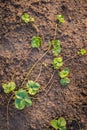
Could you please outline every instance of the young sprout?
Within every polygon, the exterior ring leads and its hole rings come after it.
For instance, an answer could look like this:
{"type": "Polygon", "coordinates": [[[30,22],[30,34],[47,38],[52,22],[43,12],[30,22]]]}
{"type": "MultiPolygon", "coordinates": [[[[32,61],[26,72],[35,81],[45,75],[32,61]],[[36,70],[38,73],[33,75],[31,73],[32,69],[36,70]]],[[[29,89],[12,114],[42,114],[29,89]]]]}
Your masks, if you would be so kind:
{"type": "Polygon", "coordinates": [[[24,13],[21,18],[22,18],[22,19],[25,23],[34,22],[34,18],[26,13],[24,13]]]}
{"type": "Polygon", "coordinates": [[[52,40],[52,44],[53,48],[58,47],[60,47],[61,44],[59,40],[52,40]]]}
{"type": "Polygon", "coordinates": [[[27,85],[26,83],[27,90],[28,88],[28,93],[31,95],[35,95],[38,91],[40,89],[40,85],[38,83],[31,80],[28,80],[27,85]]]}
{"type": "Polygon", "coordinates": [[[59,72],[59,76],[62,78],[64,78],[68,76],[70,71],[69,68],[65,68],[65,69],[59,72]]]}
{"type": "Polygon", "coordinates": [[[83,48],[81,49],[79,49],[81,50],[76,53],[79,55],[85,55],[86,54],[86,50],[83,48]]]}
{"type": "Polygon", "coordinates": [[[57,120],[55,119],[51,120],[50,124],[51,124],[52,127],[56,130],[66,130],[66,120],[62,117],[61,117],[57,120]]]}
{"type": "Polygon", "coordinates": [[[60,41],[58,40],[52,40],[52,47],[53,45],[52,51],[55,56],[59,56],[58,55],[61,51],[60,41]]]}
{"type": "Polygon", "coordinates": [[[2,84],[2,86],[4,90],[5,93],[7,94],[11,92],[16,88],[16,84],[14,82],[10,82],[7,84],[2,84]]]}
{"type": "Polygon", "coordinates": [[[54,69],[58,69],[63,65],[63,61],[62,57],[57,57],[59,58],[54,58],[52,63],[54,68],[54,69]]]}
{"type": "Polygon", "coordinates": [[[60,84],[63,86],[65,86],[70,83],[70,79],[68,77],[64,77],[66,78],[62,78],[60,81],[60,84]]]}
{"type": "Polygon", "coordinates": [[[28,83],[26,84],[27,90],[21,89],[17,90],[19,91],[14,91],[15,87],[16,89],[16,84],[14,82],[10,82],[7,84],[2,84],[2,86],[4,90],[5,93],[7,94],[13,91],[14,96],[15,94],[14,101],[15,99],[14,103],[15,107],[20,110],[23,110],[25,107],[33,105],[32,104],[32,102],[30,96],[27,94],[34,95],[35,95],[39,89],[40,87],[40,85],[38,83],[31,80],[28,80],[28,83]]]}
{"type": "Polygon", "coordinates": [[[65,21],[64,16],[62,15],[57,15],[57,19],[60,23],[64,23],[65,21]]]}
{"type": "Polygon", "coordinates": [[[26,106],[31,106],[32,104],[32,102],[29,96],[28,95],[27,91],[22,89],[20,89],[16,92],[15,97],[15,103],[14,103],[16,108],[20,110],[24,109],[26,106]]]}
{"type": "Polygon", "coordinates": [[[34,36],[33,35],[31,44],[32,48],[39,48],[41,46],[42,42],[42,41],[41,37],[34,36]]]}

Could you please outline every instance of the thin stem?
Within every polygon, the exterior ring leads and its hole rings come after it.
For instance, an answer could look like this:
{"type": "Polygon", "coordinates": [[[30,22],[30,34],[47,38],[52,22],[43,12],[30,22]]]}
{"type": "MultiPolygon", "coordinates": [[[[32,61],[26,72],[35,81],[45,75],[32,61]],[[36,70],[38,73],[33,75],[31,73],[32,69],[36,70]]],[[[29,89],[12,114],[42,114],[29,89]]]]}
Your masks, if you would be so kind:
{"type": "Polygon", "coordinates": [[[7,129],[9,130],[9,105],[14,95],[13,93],[9,99],[8,103],[7,104],[7,129]]]}
{"type": "MultiPolygon", "coordinates": [[[[45,87],[46,89],[52,80],[54,76],[55,72],[56,71],[54,71],[51,77],[46,85],[47,86],[42,87],[38,92],[37,95],[40,91],[41,92],[45,90],[45,87]]],[[[35,98],[33,99],[37,99],[39,98],[35,98]]]]}
{"type": "Polygon", "coordinates": [[[32,23],[34,24],[32,24],[34,28],[35,28],[38,33],[39,33],[39,30],[36,24],[32,23]]]}
{"type": "Polygon", "coordinates": [[[35,62],[31,68],[31,70],[30,68],[26,76],[25,77],[23,82],[22,83],[21,87],[23,87],[24,84],[27,78],[33,70],[35,67],[39,62],[40,61],[41,61],[44,56],[49,52],[50,48],[50,46],[47,51],[35,62]]]}
{"type": "Polygon", "coordinates": [[[78,56],[76,53],[75,55],[70,58],[69,58],[65,60],[64,59],[64,63],[68,61],[69,60],[73,59],[78,56]]]}
{"type": "Polygon", "coordinates": [[[51,77],[46,85],[47,86],[45,86],[38,91],[40,92],[45,90],[45,87],[46,89],[52,80],[54,76],[55,72],[56,71],[54,71],[51,77]]]}
{"type": "Polygon", "coordinates": [[[43,66],[44,65],[41,65],[39,74],[38,75],[35,81],[35,82],[38,81],[39,77],[40,77],[43,66]]]}
{"type": "Polygon", "coordinates": [[[48,90],[48,91],[45,92],[47,93],[43,94],[46,96],[49,92],[52,87],[52,86],[54,82],[55,81],[53,81],[50,86],[48,90]]]}
{"type": "MultiPolygon", "coordinates": [[[[51,89],[54,82],[55,81],[53,81],[50,86],[48,90],[49,91],[45,91],[47,92],[43,95],[43,97],[47,95],[48,94],[50,89],[51,89]]],[[[34,98],[36,97],[30,97],[33,99],[41,101],[41,99],[39,97],[37,98],[38,97],[34,98]]]]}
{"type": "MultiPolygon", "coordinates": [[[[40,92],[44,91],[45,89],[45,87],[46,89],[52,80],[54,76],[55,72],[56,71],[54,71],[51,77],[46,85],[47,86],[45,86],[39,90],[37,94],[40,92]]],[[[37,98],[33,97],[31,97],[31,98],[36,100],[41,99],[36,97],[37,98]]],[[[53,84],[52,82],[51,86],[53,84]]],[[[48,89],[47,93],[49,91],[48,89]]]]}

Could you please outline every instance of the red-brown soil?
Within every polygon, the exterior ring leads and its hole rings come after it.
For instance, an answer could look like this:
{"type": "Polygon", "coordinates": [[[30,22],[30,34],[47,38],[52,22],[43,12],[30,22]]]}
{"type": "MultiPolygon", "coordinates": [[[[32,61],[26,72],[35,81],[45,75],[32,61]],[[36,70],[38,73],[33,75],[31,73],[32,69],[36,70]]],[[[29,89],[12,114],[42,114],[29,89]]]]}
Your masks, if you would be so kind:
{"type": "Polygon", "coordinates": [[[0,0],[0,39],[1,37],[0,44],[0,130],[8,130],[7,125],[7,106],[10,95],[4,94],[2,87],[2,83],[6,83],[12,80],[12,76],[14,75],[13,80],[17,84],[17,88],[21,88],[20,87],[28,71],[37,60],[45,53],[47,49],[48,41],[53,40],[55,36],[55,38],[61,40],[62,49],[62,53],[63,59],[68,61],[62,67],[70,67],[70,76],[69,76],[71,80],[70,84],[66,87],[62,87],[59,83],[59,79],[58,72],[54,70],[51,64],[53,57],[51,51],[46,54],[42,59],[36,66],[28,77],[28,79],[35,80],[40,72],[40,69],[43,62],[47,63],[47,67],[43,66],[42,69],[41,74],[38,80],[41,86],[45,86],[49,81],[54,72],[54,75],[52,79],[45,90],[42,91],[35,96],[36,99],[33,99],[33,105],[20,111],[15,108],[13,104],[13,100],[10,101],[8,114],[9,120],[9,129],[12,130],[54,130],[50,125],[50,120],[62,116],[66,119],[67,123],[67,130],[80,130],[78,123],[83,130],[87,130],[87,55],[83,56],[78,56],[75,58],[68,60],[66,59],[70,58],[77,53],[78,49],[83,47],[87,50],[87,38],[86,34],[87,30],[86,31],[87,23],[87,0],[27,0],[0,0]],[[42,46],[39,50],[30,48],[32,36],[41,36],[43,40],[42,46]],[[37,28],[32,24],[25,24],[21,19],[22,14],[26,12],[31,15],[35,18],[35,24],[37,28]],[[55,19],[57,14],[61,14],[64,15],[66,22],[56,29],[56,23],[55,19]],[[55,33],[55,28],[56,30],[56,36],[55,33]]]}

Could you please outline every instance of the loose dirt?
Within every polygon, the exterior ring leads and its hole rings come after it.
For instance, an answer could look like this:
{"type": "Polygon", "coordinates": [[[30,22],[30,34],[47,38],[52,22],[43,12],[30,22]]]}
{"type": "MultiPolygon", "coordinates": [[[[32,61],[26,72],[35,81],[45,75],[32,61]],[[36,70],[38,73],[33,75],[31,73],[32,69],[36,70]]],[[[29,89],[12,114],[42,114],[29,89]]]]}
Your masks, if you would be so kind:
{"type": "MultiPolygon", "coordinates": [[[[0,44],[0,130],[8,130],[7,125],[7,106],[10,95],[4,94],[2,87],[2,83],[6,83],[12,80],[17,84],[17,88],[21,88],[20,87],[28,71],[37,60],[46,52],[49,40],[53,40],[55,38],[61,40],[62,50],[61,56],[62,54],[64,61],[72,57],[79,49],[83,47],[87,50],[87,39],[86,35],[87,29],[86,31],[87,23],[87,1],[85,0],[25,0],[0,0],[0,39],[1,37],[0,44]],[[32,36],[41,36],[43,40],[42,48],[38,49],[34,49],[30,48],[32,36]],[[35,18],[35,24],[25,24],[21,19],[22,14],[26,12],[35,18]],[[66,22],[63,24],[56,29],[56,16],[58,14],[64,15],[66,22]],[[55,35],[55,28],[57,33],[55,35]]],[[[66,119],[67,123],[67,130],[80,130],[79,126],[85,130],[87,130],[87,55],[82,57],[77,56],[76,58],[69,60],[63,65],[70,68],[70,76],[71,82],[66,88],[62,87],[59,83],[59,79],[58,72],[54,70],[51,64],[53,56],[50,50],[36,66],[28,77],[27,79],[36,80],[41,70],[41,74],[38,80],[42,87],[48,84],[47,88],[46,88],[35,96],[36,99],[33,99],[33,106],[24,109],[24,110],[20,111],[15,108],[13,104],[13,100],[10,101],[9,108],[8,116],[9,126],[9,130],[54,130],[50,125],[50,120],[62,116],[66,119]],[[42,66],[43,61],[48,66],[42,66]],[[53,76],[52,80],[49,79],[53,76]]]]}

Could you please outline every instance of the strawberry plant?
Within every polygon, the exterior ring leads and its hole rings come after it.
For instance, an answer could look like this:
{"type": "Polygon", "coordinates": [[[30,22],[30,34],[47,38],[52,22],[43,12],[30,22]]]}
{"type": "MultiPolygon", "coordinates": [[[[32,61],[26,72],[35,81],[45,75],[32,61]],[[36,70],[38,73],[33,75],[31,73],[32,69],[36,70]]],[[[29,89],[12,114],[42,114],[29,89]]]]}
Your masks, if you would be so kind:
{"type": "Polygon", "coordinates": [[[70,71],[69,68],[65,68],[65,69],[59,72],[59,76],[62,78],[64,78],[68,76],[70,71]]]}
{"type": "Polygon", "coordinates": [[[2,84],[3,90],[4,88],[4,93],[8,94],[9,93],[13,91],[14,91],[15,87],[16,89],[16,84],[14,82],[10,82],[7,84],[2,84]]]}
{"type": "Polygon", "coordinates": [[[64,16],[62,15],[57,15],[57,19],[59,22],[60,23],[64,23],[65,21],[64,16]]]}
{"type": "Polygon", "coordinates": [[[33,35],[31,44],[32,48],[39,48],[41,46],[42,42],[42,41],[41,37],[34,36],[33,35]]]}
{"type": "Polygon", "coordinates": [[[59,40],[52,40],[52,45],[55,49],[55,47],[60,47],[61,44],[59,40]]]}
{"type": "Polygon", "coordinates": [[[61,51],[60,41],[58,40],[52,40],[52,47],[53,45],[52,51],[55,56],[59,56],[58,55],[61,51]]]}
{"type": "Polygon", "coordinates": [[[69,82],[70,84],[70,79],[68,77],[70,71],[69,68],[66,68],[62,70],[58,73],[61,79],[60,78],[60,83],[62,86],[66,86],[69,82]]]}
{"type": "Polygon", "coordinates": [[[24,13],[21,18],[22,18],[22,19],[25,23],[34,22],[34,18],[26,13],[24,13]]]}
{"type": "Polygon", "coordinates": [[[54,69],[58,69],[63,65],[63,61],[62,57],[57,57],[59,58],[54,58],[52,63],[54,68],[54,69]]]}
{"type": "Polygon", "coordinates": [[[13,100],[14,99],[15,100],[14,103],[15,107],[20,110],[24,109],[25,107],[33,105],[32,104],[32,102],[30,97],[29,94],[31,95],[35,95],[38,91],[40,87],[40,85],[38,83],[31,80],[28,80],[27,85],[26,83],[27,90],[23,89],[20,89],[16,91],[13,90],[16,88],[16,84],[14,82],[10,82],[7,84],[2,84],[2,86],[4,90],[5,93],[8,94],[12,92],[13,92],[12,97],[14,96],[13,100]]]}
{"type": "MultiPolygon", "coordinates": [[[[60,84],[63,86],[66,86],[69,82],[70,84],[70,79],[67,77],[69,73],[69,68],[64,68],[66,69],[62,70],[58,73],[61,78],[60,80],[60,84]]],[[[61,44],[59,40],[52,40],[52,51],[54,55],[54,56],[58,56],[60,54],[61,50],[61,44]]],[[[63,59],[60,55],[59,57],[55,57],[52,62],[54,69],[58,69],[57,70],[61,68],[63,65],[63,59]]]]}
{"type": "Polygon", "coordinates": [[[29,94],[31,95],[35,95],[38,91],[40,87],[40,85],[38,83],[31,80],[28,80],[27,84],[26,84],[28,91],[29,94]]]}
{"type": "Polygon", "coordinates": [[[77,53],[79,55],[85,55],[86,54],[86,50],[84,48],[80,49],[77,53]]]}
{"type": "Polygon", "coordinates": [[[57,120],[55,119],[51,120],[50,124],[51,124],[52,127],[56,130],[66,130],[66,120],[62,117],[61,117],[57,120]]]}
{"type": "Polygon", "coordinates": [[[20,110],[24,109],[25,106],[31,106],[32,104],[32,102],[29,96],[28,97],[28,92],[26,90],[20,89],[15,93],[15,107],[20,110]]]}
{"type": "Polygon", "coordinates": [[[70,79],[68,77],[64,77],[66,78],[62,78],[60,81],[60,83],[62,86],[66,86],[69,82],[70,84],[70,79]]]}

